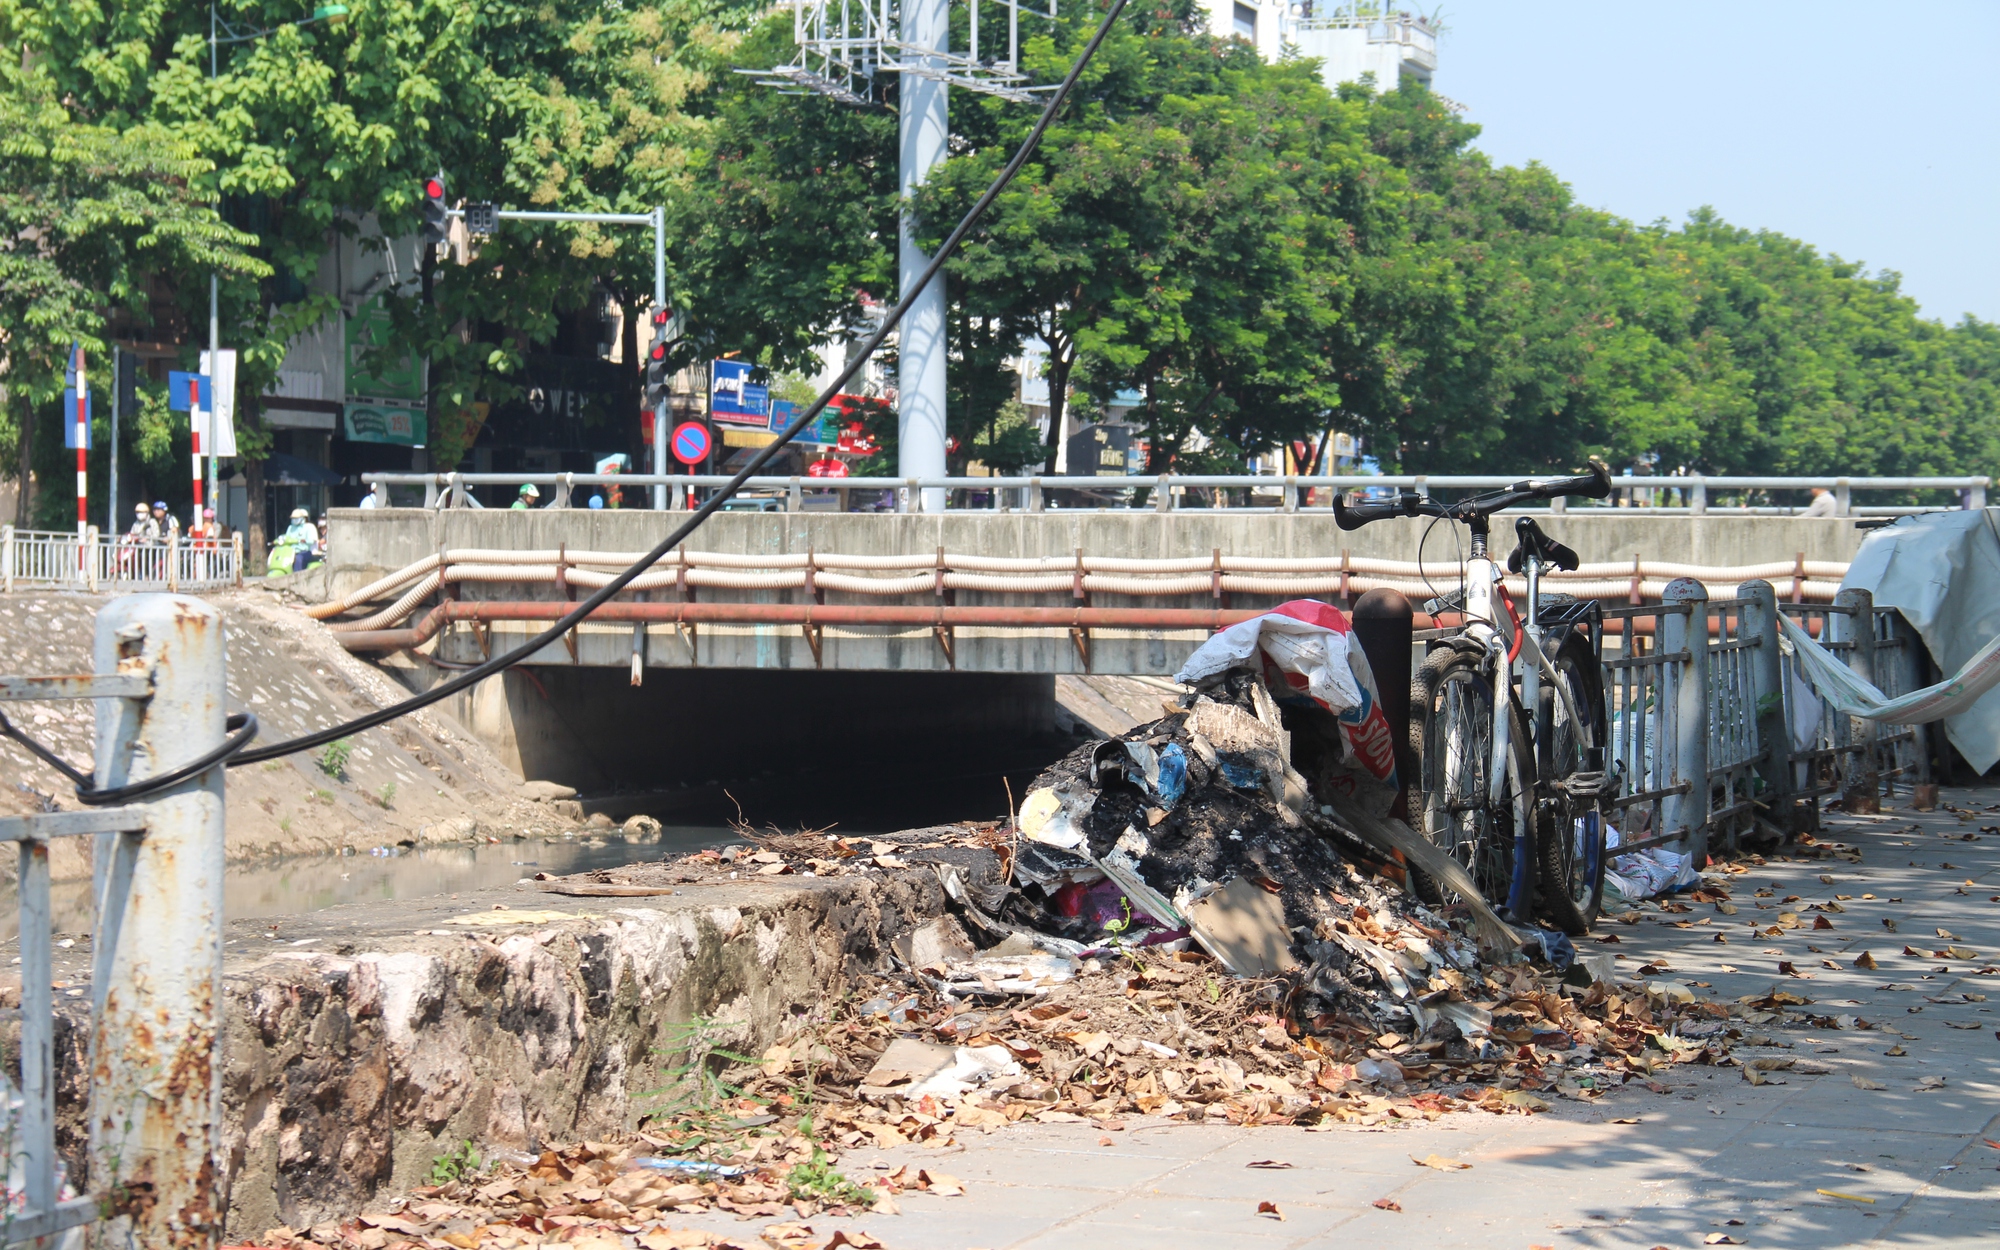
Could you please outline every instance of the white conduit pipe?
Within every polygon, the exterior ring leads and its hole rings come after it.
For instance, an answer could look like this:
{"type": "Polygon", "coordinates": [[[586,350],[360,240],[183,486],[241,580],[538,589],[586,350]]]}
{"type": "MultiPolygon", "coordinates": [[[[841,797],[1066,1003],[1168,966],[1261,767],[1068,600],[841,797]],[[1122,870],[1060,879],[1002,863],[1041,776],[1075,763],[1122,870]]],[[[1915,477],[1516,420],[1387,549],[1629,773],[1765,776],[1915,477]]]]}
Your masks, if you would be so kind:
{"type": "Polygon", "coordinates": [[[410,615],[424,600],[437,591],[442,581],[441,575],[433,570],[385,611],[355,622],[339,624],[331,628],[341,631],[357,631],[378,629],[399,623],[410,615]]]}
{"type": "MultiPolygon", "coordinates": [[[[648,590],[660,588],[671,588],[678,585],[678,571],[655,571],[641,574],[627,585],[630,590],[648,590]]],[[[609,583],[616,574],[605,572],[572,568],[567,570],[565,580],[570,584],[581,588],[598,589],[609,583]]]]}
{"type": "Polygon", "coordinates": [[[440,557],[432,555],[372,583],[339,599],[307,607],[304,614],[313,619],[326,619],[381,597],[396,588],[436,568],[440,557]]]}
{"type": "MultiPolygon", "coordinates": [[[[1413,563],[1371,559],[1222,558],[1221,591],[1263,595],[1328,594],[1390,588],[1420,600],[1458,586],[1458,565],[1425,565],[1428,581],[1413,563]],[[1242,570],[1285,572],[1282,576],[1247,576],[1242,570]]],[[[437,574],[438,557],[431,556],[340,599],[307,609],[313,619],[327,619],[419,578],[425,579],[386,612],[367,618],[371,629],[398,618],[443,583],[550,583],[558,581],[557,553],[446,552],[447,561],[459,561],[437,574]],[[527,562],[522,558],[546,554],[550,562],[527,562]]],[[[676,553],[630,584],[635,591],[687,585],[730,590],[791,590],[807,585],[807,555],[754,556],[719,553],[676,553]]],[[[939,582],[935,556],[813,556],[811,577],[818,589],[874,596],[904,596],[935,590],[939,582]],[[858,568],[927,570],[920,575],[900,577],[860,576],[831,570],[858,568]]],[[[1155,573],[1196,571],[1196,576],[1109,576],[1087,571],[1082,581],[1085,592],[1138,596],[1196,596],[1215,590],[1213,560],[1085,559],[1084,569],[1113,567],[1155,573]]],[[[1075,588],[1076,559],[1056,557],[1025,559],[946,556],[947,570],[961,565],[1035,567],[1039,574],[947,571],[943,576],[944,588],[1007,594],[1059,594],[1075,588]]],[[[1788,584],[1797,573],[1797,562],[1717,568],[1641,561],[1639,594],[1657,599],[1675,576],[1700,579],[1715,597],[1732,597],[1736,584],[1757,575],[1788,584]]],[[[1628,599],[1633,589],[1630,564],[1591,564],[1573,572],[1548,574],[1547,587],[1581,598],[1614,601],[1628,599]]],[[[606,584],[614,574],[577,564],[623,567],[637,558],[619,553],[574,552],[564,556],[566,581],[593,590],[606,584]]],[[[1809,577],[1800,582],[1801,598],[1829,601],[1840,585],[1825,576],[1844,574],[1845,566],[1832,562],[1805,562],[1809,577]]],[[[1509,576],[1506,589],[1518,600],[1525,594],[1524,579],[1509,576]]]]}
{"type": "Polygon", "coordinates": [[[495,565],[471,564],[446,568],[445,577],[448,582],[556,582],[556,567],[553,563],[544,565],[495,565]]]}

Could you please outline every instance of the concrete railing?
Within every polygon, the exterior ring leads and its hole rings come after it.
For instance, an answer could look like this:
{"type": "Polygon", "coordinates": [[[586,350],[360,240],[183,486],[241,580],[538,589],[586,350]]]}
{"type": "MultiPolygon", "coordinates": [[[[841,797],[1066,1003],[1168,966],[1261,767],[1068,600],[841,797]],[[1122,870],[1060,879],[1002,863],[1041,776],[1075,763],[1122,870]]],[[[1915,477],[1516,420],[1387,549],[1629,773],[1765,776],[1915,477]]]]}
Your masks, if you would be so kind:
{"type": "Polygon", "coordinates": [[[0,526],[0,591],[56,589],[127,592],[148,591],[206,591],[242,585],[243,554],[240,534],[218,542],[174,534],[159,542],[106,541],[93,526],[80,538],[75,532],[27,530],[0,526]]]}
{"type": "MultiPolygon", "coordinates": [[[[845,512],[855,509],[857,491],[872,508],[908,512],[934,511],[925,498],[961,499],[960,508],[1039,512],[1052,507],[1150,507],[1158,511],[1201,510],[1221,506],[1283,512],[1329,511],[1333,492],[1366,490],[1471,491],[1505,488],[1523,480],[1519,475],[1307,476],[1166,474],[1143,476],[1049,476],[894,478],[752,477],[745,486],[744,506],[770,505],[770,510],[808,511],[808,496],[845,512]],[[1229,491],[1270,499],[1268,503],[1233,504],[1229,491]],[[1188,492],[1206,492],[1206,498],[1190,505],[1188,492]],[[1070,499],[1050,498],[1054,492],[1070,492],[1070,499]]],[[[1710,504],[1710,493],[1827,490],[1834,496],[1834,515],[1898,515],[1950,507],[1983,508],[1991,478],[1983,476],[1847,477],[1708,476],[1623,476],[1613,477],[1613,501],[1555,501],[1550,511],[1630,502],[1663,512],[1794,515],[1802,508],[1710,504]],[[1921,491],[1954,493],[1951,504],[1855,506],[1854,492],[1906,494],[1921,491]]],[[[666,488],[670,509],[697,507],[702,495],[734,480],[724,475],[604,475],[573,473],[366,473],[363,482],[422,491],[425,507],[482,507],[470,490],[497,486],[510,496],[526,483],[549,489],[549,507],[578,507],[577,488],[666,488]]]]}

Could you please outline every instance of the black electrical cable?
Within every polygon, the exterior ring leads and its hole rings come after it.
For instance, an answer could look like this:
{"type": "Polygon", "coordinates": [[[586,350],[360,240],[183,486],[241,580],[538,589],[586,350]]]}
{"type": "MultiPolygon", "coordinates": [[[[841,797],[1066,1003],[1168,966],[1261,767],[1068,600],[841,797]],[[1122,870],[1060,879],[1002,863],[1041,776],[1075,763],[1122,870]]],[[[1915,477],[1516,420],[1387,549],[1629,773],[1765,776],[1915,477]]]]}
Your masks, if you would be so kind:
{"type": "Polygon", "coordinates": [[[223,743],[194,761],[168,773],[116,788],[100,790],[81,783],[75,788],[80,802],[90,806],[103,806],[124,803],[181,784],[222,763],[241,752],[259,731],[255,714],[244,712],[228,715],[225,726],[230,735],[223,743]]]}
{"type": "Polygon", "coordinates": [[[870,358],[1030,156],[1124,8],[1127,0],[1112,0],[1104,18],[1061,83],[1017,152],[941,245],[907,295],[896,304],[839,376],[770,444],[761,450],[737,475],[658,545],[536,637],[412,698],[336,726],[236,755],[228,764],[233,767],[271,759],[319,746],[382,724],[442,700],[516,664],[559,639],[683,541],[816,418],[870,358]]]}
{"type": "Polygon", "coordinates": [[[176,785],[197,776],[239,752],[255,737],[259,727],[253,713],[232,713],[225,723],[230,735],[223,743],[197,759],[166,774],[116,788],[100,790],[95,787],[89,774],[74,767],[53,752],[18,729],[4,714],[0,712],[0,736],[17,742],[72,781],[78,800],[88,806],[116,805],[176,785]]]}

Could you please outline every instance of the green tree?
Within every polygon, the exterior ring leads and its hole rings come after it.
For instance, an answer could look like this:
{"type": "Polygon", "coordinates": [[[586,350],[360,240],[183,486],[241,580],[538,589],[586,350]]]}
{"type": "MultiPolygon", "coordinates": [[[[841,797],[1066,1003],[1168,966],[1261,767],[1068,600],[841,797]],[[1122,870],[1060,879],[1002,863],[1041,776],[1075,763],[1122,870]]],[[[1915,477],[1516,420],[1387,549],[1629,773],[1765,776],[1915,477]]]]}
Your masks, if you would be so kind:
{"type": "Polygon", "coordinates": [[[94,124],[81,118],[60,94],[46,61],[0,59],[0,339],[4,339],[6,403],[0,410],[0,457],[21,482],[16,522],[60,525],[70,517],[68,491],[44,491],[31,517],[29,473],[39,467],[46,476],[61,455],[64,418],[59,401],[70,344],[82,344],[99,380],[107,376],[106,326],[114,311],[137,312],[146,309],[156,275],[202,267],[255,278],[269,269],[245,250],[255,240],[223,224],[200,184],[209,167],[182,138],[157,124],[94,124]]]}
{"type": "MultiPolygon", "coordinates": [[[[1345,245],[1353,233],[1336,204],[1355,189],[1347,174],[1368,155],[1357,141],[1359,112],[1331,99],[1307,65],[1266,66],[1244,45],[1195,35],[1191,8],[1141,14],[1108,38],[1040,148],[949,267],[955,305],[1046,343],[1051,413],[1044,460],[1051,469],[1072,387],[1082,382],[1098,402],[1127,387],[1140,390],[1157,469],[1192,454],[1191,441],[1233,463],[1236,450],[1315,424],[1336,391],[1315,359],[1325,327],[1339,316],[1345,245]]],[[[1030,109],[987,98],[957,114],[965,150],[936,173],[919,200],[922,242],[932,247],[994,176],[1034,120],[1030,109]]],[[[1062,73],[1096,21],[1088,10],[1028,45],[1027,66],[1039,78],[1062,73]]]]}

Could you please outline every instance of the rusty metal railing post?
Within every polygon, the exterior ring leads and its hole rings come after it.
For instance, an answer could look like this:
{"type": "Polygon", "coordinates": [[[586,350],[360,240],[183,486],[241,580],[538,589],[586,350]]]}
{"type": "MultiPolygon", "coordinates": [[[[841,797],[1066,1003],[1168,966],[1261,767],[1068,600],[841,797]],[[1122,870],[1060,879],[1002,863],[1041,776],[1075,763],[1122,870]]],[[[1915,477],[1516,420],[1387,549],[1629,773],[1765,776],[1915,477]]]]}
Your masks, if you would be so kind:
{"type": "MultiPolygon", "coordinates": [[[[93,857],[99,907],[93,985],[98,1007],[91,1042],[89,1131],[93,1188],[107,1196],[109,1245],[190,1248],[218,1246],[226,1210],[220,1142],[224,769],[219,767],[147,798],[148,832],[143,839],[108,833],[93,857]]],[[[105,673],[149,666],[154,680],[150,699],[103,701],[96,742],[97,787],[119,787],[172,771],[219,747],[226,727],[224,629],[219,611],[189,596],[150,594],[118,598],[99,612],[95,637],[96,670],[105,673]]]]}
{"type": "MultiPolygon", "coordinates": [[[[1673,761],[1665,783],[1679,791],[1668,799],[1663,809],[1664,832],[1685,829],[1685,848],[1693,854],[1697,872],[1705,863],[1708,830],[1709,788],[1707,765],[1708,723],[1708,595],[1702,582],[1678,577],[1667,586],[1662,596],[1663,607],[1684,606],[1686,612],[1663,612],[1658,619],[1659,651],[1664,655],[1678,653],[1686,658],[1668,660],[1662,671],[1662,702],[1670,701],[1673,761]]],[[[1664,733],[1660,745],[1667,745],[1664,733]]]]}
{"type": "MultiPolygon", "coordinates": [[[[1880,788],[1875,749],[1877,727],[1874,721],[1856,717],[1850,719],[1851,748],[1842,763],[1842,805],[1849,813],[1878,813],[1880,788]]],[[[1874,612],[1871,592],[1863,589],[1846,589],[1835,594],[1834,605],[1848,611],[1829,614],[1828,623],[1844,641],[1851,641],[1852,647],[1847,656],[1848,666],[1860,679],[1872,683],[1876,682],[1874,612]]]]}
{"type": "Polygon", "coordinates": [[[1741,610],[1741,638],[1757,641],[1751,672],[1758,743],[1764,754],[1758,770],[1763,781],[1774,825],[1789,838],[1795,831],[1793,787],[1794,770],[1790,758],[1794,749],[1790,708],[1783,689],[1776,590],[1769,581],[1755,580],[1740,584],[1735,592],[1745,603],[1741,610]]]}

